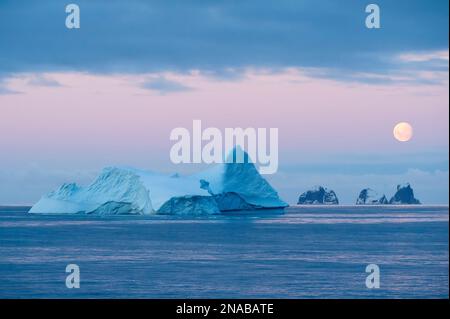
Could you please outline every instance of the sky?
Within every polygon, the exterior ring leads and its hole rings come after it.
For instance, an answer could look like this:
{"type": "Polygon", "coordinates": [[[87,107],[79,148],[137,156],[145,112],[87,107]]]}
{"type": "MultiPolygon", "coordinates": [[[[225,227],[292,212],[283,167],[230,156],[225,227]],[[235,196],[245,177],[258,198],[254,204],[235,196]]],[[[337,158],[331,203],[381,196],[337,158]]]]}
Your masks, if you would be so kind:
{"type": "Polygon", "coordinates": [[[391,197],[397,184],[410,182],[419,200],[427,204],[448,204],[449,63],[448,34],[448,1],[376,1],[381,11],[381,29],[367,29],[365,7],[370,2],[353,0],[335,1],[136,1],[74,1],[81,10],[81,29],[65,28],[65,1],[50,0],[32,1],[0,0],[0,204],[32,204],[44,194],[66,182],[90,183],[102,167],[113,165],[127,165],[169,173],[193,173],[205,167],[192,164],[174,165],[169,158],[171,130],[177,127],[192,129],[192,120],[200,119],[204,127],[279,128],[279,168],[277,173],[266,177],[288,203],[295,203],[301,193],[315,185],[323,185],[334,190],[342,203],[353,204],[361,189],[370,187],[391,197]],[[407,121],[414,127],[414,137],[408,142],[397,142],[391,134],[395,123],[407,121]]]}

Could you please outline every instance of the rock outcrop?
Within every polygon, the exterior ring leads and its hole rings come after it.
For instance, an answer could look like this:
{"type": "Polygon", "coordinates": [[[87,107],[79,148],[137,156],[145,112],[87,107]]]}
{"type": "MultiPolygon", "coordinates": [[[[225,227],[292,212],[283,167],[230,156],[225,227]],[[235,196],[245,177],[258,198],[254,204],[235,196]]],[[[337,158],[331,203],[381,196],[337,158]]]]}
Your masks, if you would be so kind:
{"type": "Polygon", "coordinates": [[[300,195],[299,199],[297,204],[302,205],[336,205],[340,203],[334,191],[328,189],[321,186],[317,186],[311,190],[309,190],[300,195]]]}
{"type": "Polygon", "coordinates": [[[402,185],[397,185],[397,190],[394,196],[390,199],[389,204],[400,205],[408,205],[421,204],[419,200],[414,197],[414,193],[409,183],[402,185]]]}
{"type": "Polygon", "coordinates": [[[382,205],[389,204],[388,200],[384,194],[380,196],[377,192],[369,188],[366,188],[361,191],[357,199],[356,204],[357,205],[382,205]]]}

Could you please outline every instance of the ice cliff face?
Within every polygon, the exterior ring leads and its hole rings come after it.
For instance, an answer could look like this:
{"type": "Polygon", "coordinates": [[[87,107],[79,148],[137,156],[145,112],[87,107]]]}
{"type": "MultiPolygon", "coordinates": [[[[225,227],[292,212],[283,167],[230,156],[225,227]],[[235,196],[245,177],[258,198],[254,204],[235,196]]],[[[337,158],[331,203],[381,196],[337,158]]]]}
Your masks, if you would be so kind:
{"type": "Polygon", "coordinates": [[[86,188],[80,187],[75,184],[63,184],[59,189],[44,196],[31,208],[30,213],[75,213],[98,214],[124,214],[122,213],[145,215],[153,212],[152,206],[148,189],[144,185],[139,176],[130,171],[117,168],[105,168],[94,182],[86,188]]]}
{"type": "Polygon", "coordinates": [[[404,185],[397,185],[397,190],[394,196],[390,199],[389,203],[392,204],[396,205],[409,204],[421,204],[419,200],[414,197],[414,193],[409,183],[408,183],[404,185]]]}
{"type": "MultiPolygon", "coordinates": [[[[170,176],[132,168],[106,168],[92,184],[87,187],[80,187],[75,184],[65,184],[57,190],[43,197],[31,208],[30,213],[79,213],[104,215],[113,214],[137,214],[142,215],[155,213],[166,214],[216,214],[222,211],[250,209],[279,208],[288,206],[279,197],[277,193],[258,172],[253,163],[229,163],[219,164],[206,171],[199,174],[188,176],[181,176],[177,174],[170,176]]],[[[241,150],[234,150],[233,154],[241,150]]],[[[247,159],[248,155],[244,153],[247,159]]]]}
{"type": "Polygon", "coordinates": [[[195,195],[193,196],[173,197],[161,206],[158,211],[159,214],[180,215],[200,215],[215,214],[219,214],[220,212],[219,208],[213,196],[201,196],[195,195]]]}
{"type": "Polygon", "coordinates": [[[230,154],[226,163],[220,164],[195,176],[202,182],[202,188],[215,197],[221,211],[267,208],[280,208],[289,206],[285,202],[281,200],[273,187],[261,176],[253,163],[246,153],[239,148],[235,148],[230,154]],[[233,163],[231,157],[237,156],[239,152],[243,152],[244,163],[233,163]]]}
{"type": "Polygon", "coordinates": [[[329,190],[321,186],[316,186],[316,187],[301,194],[298,200],[298,204],[301,205],[323,204],[326,205],[335,205],[339,204],[338,198],[333,190],[329,190]]]}
{"type": "Polygon", "coordinates": [[[366,188],[361,191],[356,202],[357,205],[381,205],[388,204],[388,201],[385,195],[379,196],[379,194],[375,191],[369,188],[366,188]]]}

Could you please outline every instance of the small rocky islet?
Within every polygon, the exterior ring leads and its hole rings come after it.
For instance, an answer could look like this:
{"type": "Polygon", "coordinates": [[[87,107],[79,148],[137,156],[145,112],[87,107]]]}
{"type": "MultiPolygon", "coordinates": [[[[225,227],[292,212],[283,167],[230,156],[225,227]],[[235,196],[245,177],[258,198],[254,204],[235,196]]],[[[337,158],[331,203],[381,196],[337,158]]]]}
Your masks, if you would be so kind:
{"type": "MultiPolygon", "coordinates": [[[[409,183],[404,184],[399,184],[394,195],[389,200],[385,194],[380,194],[376,191],[370,188],[366,188],[361,190],[356,201],[355,205],[417,205],[422,203],[419,200],[415,198],[413,189],[409,183]]],[[[339,205],[339,200],[335,192],[335,191],[322,186],[316,186],[311,189],[304,192],[300,195],[297,204],[300,205],[339,205]]]]}

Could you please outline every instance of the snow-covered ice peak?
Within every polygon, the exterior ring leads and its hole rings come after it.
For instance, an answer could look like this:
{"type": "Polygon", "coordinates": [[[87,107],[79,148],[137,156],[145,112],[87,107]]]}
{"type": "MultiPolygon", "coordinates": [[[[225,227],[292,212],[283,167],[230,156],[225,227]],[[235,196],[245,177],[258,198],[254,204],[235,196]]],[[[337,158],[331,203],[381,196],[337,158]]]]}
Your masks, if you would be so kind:
{"type": "Polygon", "coordinates": [[[32,208],[29,213],[54,213],[133,214],[167,213],[186,214],[208,213],[213,214],[219,211],[272,208],[282,208],[288,205],[280,199],[277,193],[259,173],[254,164],[250,162],[247,154],[239,149],[234,149],[231,154],[235,155],[240,151],[246,161],[242,163],[229,163],[217,164],[204,172],[188,176],[161,174],[133,168],[108,167],[103,170],[93,183],[86,187],[80,187],[75,184],[65,184],[55,191],[44,196],[32,208]]]}

